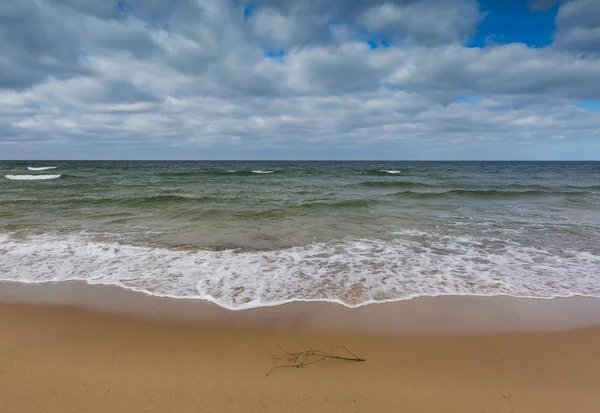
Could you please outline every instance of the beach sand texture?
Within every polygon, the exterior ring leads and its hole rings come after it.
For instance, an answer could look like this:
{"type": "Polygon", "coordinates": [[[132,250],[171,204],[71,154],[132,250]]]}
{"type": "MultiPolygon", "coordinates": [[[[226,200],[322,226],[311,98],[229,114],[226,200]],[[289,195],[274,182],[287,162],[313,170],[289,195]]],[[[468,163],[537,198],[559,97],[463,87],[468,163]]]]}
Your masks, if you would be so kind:
{"type": "Polygon", "coordinates": [[[286,331],[232,327],[228,325],[207,327],[105,314],[78,308],[10,303],[2,303],[0,311],[0,411],[13,413],[28,412],[419,412],[549,412],[600,412],[600,328],[588,328],[569,331],[472,334],[368,334],[307,331],[300,325],[286,331]],[[367,360],[363,362],[323,361],[301,369],[280,368],[265,376],[273,364],[267,353],[277,351],[279,345],[291,351],[306,345],[326,351],[336,345],[343,345],[367,360]]]}

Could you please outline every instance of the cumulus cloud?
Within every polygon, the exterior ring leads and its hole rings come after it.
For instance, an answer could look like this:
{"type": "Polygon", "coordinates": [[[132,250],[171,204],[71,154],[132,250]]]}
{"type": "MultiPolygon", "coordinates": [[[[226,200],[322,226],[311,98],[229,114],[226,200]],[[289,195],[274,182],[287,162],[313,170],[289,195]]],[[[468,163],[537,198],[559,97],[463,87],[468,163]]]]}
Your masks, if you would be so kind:
{"type": "Polygon", "coordinates": [[[240,0],[135,0],[111,2],[60,0],[25,0],[0,4],[0,157],[167,158],[438,158],[543,157],[532,148],[547,148],[546,156],[564,153],[564,142],[597,146],[600,124],[597,113],[574,105],[580,101],[600,100],[600,58],[594,54],[595,1],[573,0],[558,5],[556,43],[541,49],[518,43],[475,48],[465,46],[484,16],[475,0],[410,0],[384,1],[298,0],[247,2],[240,0]]]}

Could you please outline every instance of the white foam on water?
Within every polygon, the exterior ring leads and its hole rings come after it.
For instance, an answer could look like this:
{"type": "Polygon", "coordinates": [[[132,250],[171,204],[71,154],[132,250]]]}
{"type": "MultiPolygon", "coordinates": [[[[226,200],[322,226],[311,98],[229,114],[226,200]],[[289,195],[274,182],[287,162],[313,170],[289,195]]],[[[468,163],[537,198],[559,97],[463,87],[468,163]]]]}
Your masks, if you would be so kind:
{"type": "Polygon", "coordinates": [[[58,167],[54,166],[49,166],[47,167],[27,167],[28,170],[34,171],[38,171],[47,170],[55,169],[58,167]]]}
{"type": "Polygon", "coordinates": [[[208,300],[228,309],[239,310],[298,301],[327,301],[354,307],[369,304],[403,300],[421,296],[457,295],[510,296],[533,298],[571,297],[577,295],[600,297],[600,255],[574,250],[565,250],[560,256],[544,250],[526,247],[512,241],[489,238],[457,237],[429,234],[427,241],[402,238],[391,240],[367,239],[349,239],[326,243],[316,243],[269,251],[261,250],[187,251],[120,244],[116,242],[100,242],[85,234],[57,235],[37,235],[24,239],[0,233],[0,279],[26,283],[35,283],[83,280],[90,284],[114,285],[152,295],[179,298],[208,300]]]}
{"type": "Polygon", "coordinates": [[[422,237],[430,235],[430,234],[424,231],[419,230],[415,229],[404,229],[400,230],[394,231],[394,234],[402,236],[415,237],[422,237]]]}
{"type": "Polygon", "coordinates": [[[399,174],[402,172],[399,170],[380,170],[380,172],[384,172],[390,174],[399,174]]]}
{"type": "Polygon", "coordinates": [[[266,174],[273,173],[276,171],[270,170],[263,171],[261,170],[253,170],[250,172],[258,174],[266,174]]]}
{"type": "Polygon", "coordinates": [[[50,175],[7,175],[3,176],[7,179],[12,180],[43,180],[56,179],[61,177],[61,175],[59,174],[54,174],[50,175]]]}

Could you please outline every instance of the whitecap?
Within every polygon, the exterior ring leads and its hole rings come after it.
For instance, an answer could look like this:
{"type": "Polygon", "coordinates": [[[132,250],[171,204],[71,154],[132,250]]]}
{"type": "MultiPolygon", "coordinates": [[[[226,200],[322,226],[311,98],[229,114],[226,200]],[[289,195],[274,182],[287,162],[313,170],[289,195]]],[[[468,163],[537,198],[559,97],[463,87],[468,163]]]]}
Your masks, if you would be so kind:
{"type": "Polygon", "coordinates": [[[259,170],[253,170],[250,172],[258,174],[266,174],[273,173],[276,171],[270,170],[265,170],[267,171],[259,170]]]}
{"type": "Polygon", "coordinates": [[[380,170],[380,172],[382,172],[390,174],[400,174],[401,172],[401,170],[380,170]]]}
{"type": "Polygon", "coordinates": [[[61,175],[59,174],[54,174],[50,175],[7,175],[3,176],[7,179],[12,180],[43,180],[56,179],[61,177],[61,175]]]}
{"type": "Polygon", "coordinates": [[[48,166],[46,167],[27,167],[28,170],[33,171],[37,171],[48,170],[55,169],[58,167],[54,166],[48,166]]]}

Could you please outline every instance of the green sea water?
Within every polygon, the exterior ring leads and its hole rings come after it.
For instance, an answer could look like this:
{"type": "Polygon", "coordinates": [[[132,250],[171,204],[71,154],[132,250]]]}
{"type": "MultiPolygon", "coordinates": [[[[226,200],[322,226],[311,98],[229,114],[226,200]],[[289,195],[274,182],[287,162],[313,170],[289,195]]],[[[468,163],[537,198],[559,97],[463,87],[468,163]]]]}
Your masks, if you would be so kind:
{"type": "Polygon", "coordinates": [[[545,298],[576,295],[600,296],[600,162],[131,162],[127,161],[9,162],[0,162],[0,278],[26,282],[79,279],[94,283],[113,284],[158,295],[206,299],[233,309],[298,300],[328,300],[351,305],[444,294],[510,295],[545,298]]]}

